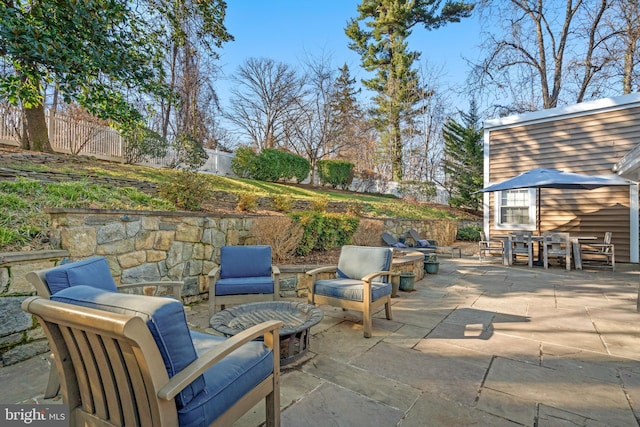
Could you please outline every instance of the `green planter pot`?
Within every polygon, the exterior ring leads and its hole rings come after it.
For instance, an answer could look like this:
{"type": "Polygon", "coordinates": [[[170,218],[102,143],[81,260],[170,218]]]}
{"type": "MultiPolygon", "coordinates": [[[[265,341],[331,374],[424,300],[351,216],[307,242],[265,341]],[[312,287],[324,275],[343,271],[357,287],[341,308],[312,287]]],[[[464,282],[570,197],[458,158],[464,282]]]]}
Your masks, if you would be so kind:
{"type": "Polygon", "coordinates": [[[437,274],[438,272],[439,266],[439,262],[424,262],[424,269],[426,273],[431,274],[437,274]]]}
{"type": "Polygon", "coordinates": [[[400,290],[405,291],[411,291],[414,289],[415,279],[415,274],[413,273],[401,273],[400,275],[399,288],[400,290]]]}

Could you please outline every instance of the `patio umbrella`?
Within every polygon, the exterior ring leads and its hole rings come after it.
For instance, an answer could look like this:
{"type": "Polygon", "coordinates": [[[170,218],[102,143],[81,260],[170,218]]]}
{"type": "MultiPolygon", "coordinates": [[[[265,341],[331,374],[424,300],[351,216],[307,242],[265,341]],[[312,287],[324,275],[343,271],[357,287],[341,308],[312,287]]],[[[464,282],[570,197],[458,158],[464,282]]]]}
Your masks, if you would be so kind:
{"type": "MultiPolygon", "coordinates": [[[[480,190],[477,192],[490,192],[526,188],[533,188],[540,189],[544,188],[567,189],[582,189],[589,190],[609,186],[629,185],[632,183],[616,175],[604,176],[593,176],[567,172],[554,169],[536,168],[504,181],[491,185],[480,190]]],[[[538,235],[541,235],[540,228],[540,195],[541,191],[537,191],[537,201],[536,205],[537,211],[537,227],[538,235]]]]}

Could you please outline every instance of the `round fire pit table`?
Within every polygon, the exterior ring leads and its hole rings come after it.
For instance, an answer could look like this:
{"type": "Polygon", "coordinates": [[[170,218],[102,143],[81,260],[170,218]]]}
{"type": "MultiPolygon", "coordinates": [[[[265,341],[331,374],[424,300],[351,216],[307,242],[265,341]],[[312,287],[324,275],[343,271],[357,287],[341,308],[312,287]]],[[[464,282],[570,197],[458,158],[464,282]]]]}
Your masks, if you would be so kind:
{"type": "Polygon", "coordinates": [[[285,365],[298,359],[308,351],[309,345],[309,328],[321,321],[324,315],[321,309],[308,304],[290,301],[270,301],[244,304],[231,307],[214,314],[210,320],[210,327],[228,337],[239,333],[255,325],[268,320],[279,320],[283,322],[283,327],[279,330],[280,340],[280,365],[285,365]]]}

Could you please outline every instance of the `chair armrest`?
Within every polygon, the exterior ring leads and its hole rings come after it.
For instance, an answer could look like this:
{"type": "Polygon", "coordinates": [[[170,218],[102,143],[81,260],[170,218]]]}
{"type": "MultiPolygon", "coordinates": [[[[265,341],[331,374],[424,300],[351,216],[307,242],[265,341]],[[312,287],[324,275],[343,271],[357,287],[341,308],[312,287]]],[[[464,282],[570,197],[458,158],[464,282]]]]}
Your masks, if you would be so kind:
{"type": "MultiPolygon", "coordinates": [[[[199,376],[216,363],[220,361],[236,349],[262,335],[273,334],[276,340],[279,338],[279,330],[283,325],[283,321],[270,320],[254,326],[228,339],[219,345],[203,354],[177,374],[172,377],[158,392],[158,397],[162,399],[168,400],[172,399],[199,376]]],[[[274,355],[274,357],[279,357],[279,355],[274,355]]]]}
{"type": "Polygon", "coordinates": [[[280,275],[280,270],[278,266],[274,265],[273,264],[271,268],[272,270],[272,275],[276,276],[280,275]]]}
{"type": "Polygon", "coordinates": [[[337,270],[337,266],[324,266],[326,267],[321,267],[310,270],[305,273],[310,276],[314,276],[320,273],[336,272],[337,270]]]}
{"type": "Polygon", "coordinates": [[[378,271],[369,274],[365,276],[361,279],[362,281],[371,282],[374,278],[385,275],[388,276],[398,276],[401,274],[397,272],[387,271],[378,271]]]}
{"type": "Polygon", "coordinates": [[[214,267],[208,274],[209,280],[211,280],[213,279],[217,281],[217,280],[219,277],[220,267],[214,267]]]}
{"type": "Polygon", "coordinates": [[[369,274],[363,277],[361,280],[365,281],[370,282],[375,278],[381,276],[385,276],[385,275],[390,277],[395,276],[399,276],[400,274],[399,272],[387,271],[378,271],[369,274]]]}
{"type": "Polygon", "coordinates": [[[138,289],[142,289],[146,287],[155,287],[156,289],[152,296],[155,296],[160,288],[171,288],[171,294],[176,300],[181,300],[181,293],[184,283],[179,281],[150,281],[148,282],[141,282],[139,283],[122,285],[118,286],[118,291],[125,291],[138,289]]]}

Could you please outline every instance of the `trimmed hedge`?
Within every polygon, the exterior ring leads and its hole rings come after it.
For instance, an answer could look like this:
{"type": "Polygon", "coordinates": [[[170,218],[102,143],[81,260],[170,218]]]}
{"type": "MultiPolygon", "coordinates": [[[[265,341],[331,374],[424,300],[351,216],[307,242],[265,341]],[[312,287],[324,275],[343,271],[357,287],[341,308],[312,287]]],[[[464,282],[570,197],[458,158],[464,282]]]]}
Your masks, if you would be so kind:
{"type": "Polygon", "coordinates": [[[340,187],[344,189],[350,185],[354,176],[354,164],[350,162],[337,160],[319,160],[316,165],[320,180],[324,184],[330,184],[334,188],[340,187]]]}
{"type": "Polygon", "coordinates": [[[349,244],[359,225],[359,218],[351,215],[346,214],[315,212],[300,212],[298,213],[292,213],[291,217],[303,226],[303,235],[300,243],[296,251],[297,255],[304,256],[313,250],[323,251],[349,244]]]}
{"type": "Polygon", "coordinates": [[[276,182],[283,179],[289,180],[294,178],[298,183],[306,179],[309,174],[310,169],[310,165],[309,161],[300,156],[287,152],[274,149],[263,149],[261,153],[257,155],[250,147],[241,147],[236,150],[235,156],[232,161],[232,171],[237,175],[241,177],[254,179],[263,181],[276,182]]]}

